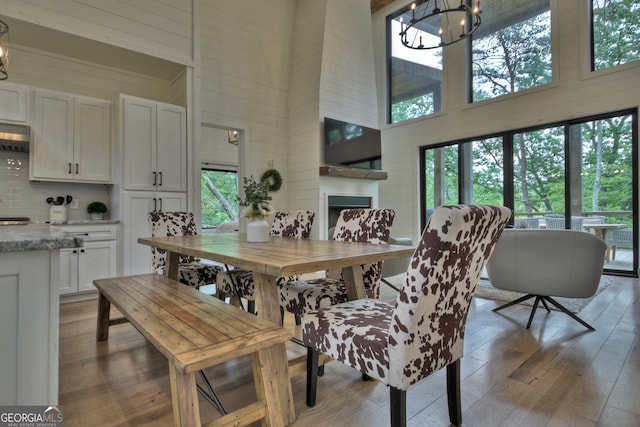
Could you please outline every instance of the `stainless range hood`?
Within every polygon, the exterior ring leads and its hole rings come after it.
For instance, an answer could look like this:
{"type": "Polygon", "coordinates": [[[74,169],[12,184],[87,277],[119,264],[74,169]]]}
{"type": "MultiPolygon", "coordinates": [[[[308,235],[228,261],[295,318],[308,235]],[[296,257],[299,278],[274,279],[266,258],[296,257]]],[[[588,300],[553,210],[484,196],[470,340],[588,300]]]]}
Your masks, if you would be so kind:
{"type": "Polygon", "coordinates": [[[25,152],[29,152],[30,129],[29,126],[3,123],[0,123],[0,151],[25,152]]]}

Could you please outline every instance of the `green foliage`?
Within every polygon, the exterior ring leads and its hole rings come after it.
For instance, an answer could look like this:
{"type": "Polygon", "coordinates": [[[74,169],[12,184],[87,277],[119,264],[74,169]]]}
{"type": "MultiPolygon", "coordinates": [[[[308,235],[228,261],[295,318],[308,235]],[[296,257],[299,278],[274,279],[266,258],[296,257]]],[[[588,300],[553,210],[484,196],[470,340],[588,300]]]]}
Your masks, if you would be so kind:
{"type": "Polygon", "coordinates": [[[253,218],[257,217],[264,218],[273,212],[273,208],[269,202],[273,199],[268,193],[268,184],[262,181],[258,182],[252,177],[243,177],[245,198],[244,200],[240,199],[239,200],[240,205],[245,207],[242,212],[242,215],[247,218],[253,218]]]}
{"type": "Polygon", "coordinates": [[[91,214],[94,213],[106,213],[107,211],[107,207],[104,203],[99,201],[94,201],[96,202],[91,202],[87,207],[87,213],[91,214]]]}
{"type": "Polygon", "coordinates": [[[640,59],[640,21],[640,2],[636,0],[592,0],[593,8],[593,40],[594,69],[599,70],[638,60],[640,59]]]}
{"type": "Polygon", "coordinates": [[[202,227],[207,228],[215,227],[225,222],[238,220],[237,183],[237,173],[229,171],[207,170],[201,171],[201,195],[202,227]]]}

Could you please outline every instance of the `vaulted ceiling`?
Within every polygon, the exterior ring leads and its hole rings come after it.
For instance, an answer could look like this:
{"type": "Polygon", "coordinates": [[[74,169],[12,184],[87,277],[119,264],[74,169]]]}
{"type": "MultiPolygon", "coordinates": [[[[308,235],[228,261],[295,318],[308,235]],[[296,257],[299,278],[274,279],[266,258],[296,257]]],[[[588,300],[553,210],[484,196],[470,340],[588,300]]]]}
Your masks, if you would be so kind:
{"type": "Polygon", "coordinates": [[[389,4],[393,2],[395,0],[372,0],[370,1],[371,7],[371,13],[373,13],[389,4]]]}

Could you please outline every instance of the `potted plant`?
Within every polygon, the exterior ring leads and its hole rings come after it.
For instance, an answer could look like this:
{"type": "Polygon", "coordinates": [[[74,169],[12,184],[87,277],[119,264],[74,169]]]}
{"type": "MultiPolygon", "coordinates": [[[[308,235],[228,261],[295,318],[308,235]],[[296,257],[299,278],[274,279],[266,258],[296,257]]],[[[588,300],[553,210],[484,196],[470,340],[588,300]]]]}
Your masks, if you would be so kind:
{"type": "Polygon", "coordinates": [[[90,203],[87,207],[87,211],[90,215],[90,218],[95,220],[104,219],[104,215],[107,211],[107,207],[104,203],[99,201],[95,201],[90,203]]]}
{"type": "Polygon", "coordinates": [[[266,220],[269,215],[273,213],[273,208],[270,202],[272,198],[268,193],[267,183],[263,182],[256,182],[253,177],[248,178],[243,176],[245,199],[238,198],[240,205],[245,207],[240,214],[251,221],[247,225],[247,241],[252,242],[264,242],[269,240],[269,225],[266,220]]]}

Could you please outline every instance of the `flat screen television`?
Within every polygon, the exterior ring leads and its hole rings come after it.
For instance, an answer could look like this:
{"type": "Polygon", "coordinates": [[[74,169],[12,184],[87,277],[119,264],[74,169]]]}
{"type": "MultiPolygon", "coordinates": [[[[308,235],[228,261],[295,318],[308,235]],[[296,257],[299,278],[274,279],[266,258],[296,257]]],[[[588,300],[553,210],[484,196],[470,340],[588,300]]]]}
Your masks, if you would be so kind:
{"type": "Polygon", "coordinates": [[[324,122],[324,149],[325,163],[329,165],[336,165],[368,169],[381,170],[381,134],[380,130],[366,127],[356,124],[325,117],[324,122]]]}

